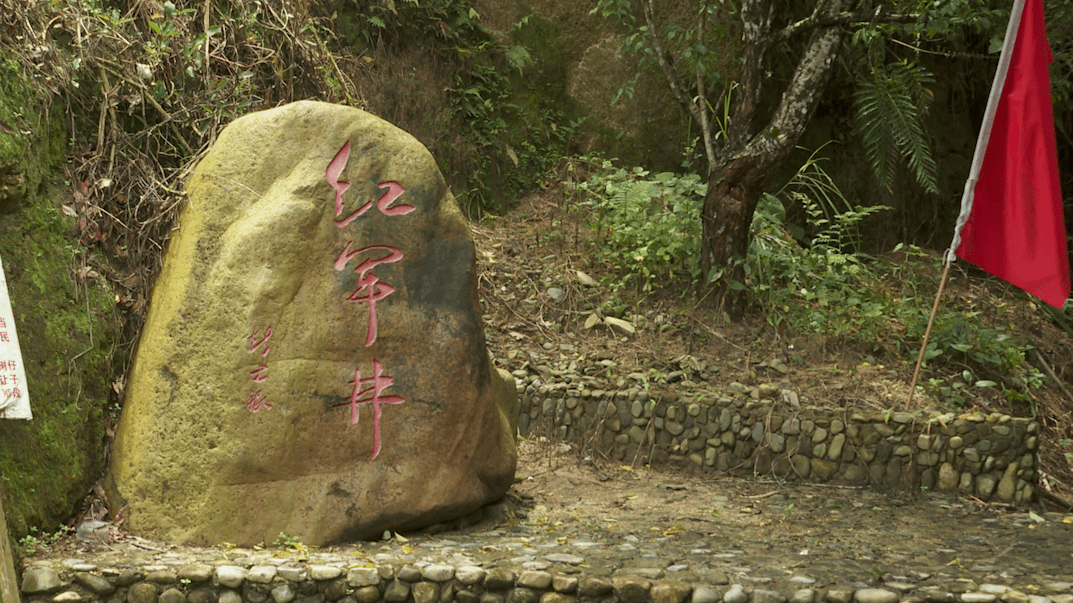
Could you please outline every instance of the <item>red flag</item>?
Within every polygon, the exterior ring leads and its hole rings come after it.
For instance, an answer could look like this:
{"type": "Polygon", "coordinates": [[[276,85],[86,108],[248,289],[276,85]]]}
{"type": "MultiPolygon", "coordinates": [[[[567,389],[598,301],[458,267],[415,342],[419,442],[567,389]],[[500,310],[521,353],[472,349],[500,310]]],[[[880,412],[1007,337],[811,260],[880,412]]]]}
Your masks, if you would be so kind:
{"type": "Polygon", "coordinates": [[[1057,158],[1049,69],[1052,56],[1047,42],[1042,0],[1027,0],[1021,18],[1011,60],[975,189],[971,212],[961,232],[961,245],[955,250],[958,256],[1057,307],[1062,307],[1070,292],[1070,275],[1057,158]]]}

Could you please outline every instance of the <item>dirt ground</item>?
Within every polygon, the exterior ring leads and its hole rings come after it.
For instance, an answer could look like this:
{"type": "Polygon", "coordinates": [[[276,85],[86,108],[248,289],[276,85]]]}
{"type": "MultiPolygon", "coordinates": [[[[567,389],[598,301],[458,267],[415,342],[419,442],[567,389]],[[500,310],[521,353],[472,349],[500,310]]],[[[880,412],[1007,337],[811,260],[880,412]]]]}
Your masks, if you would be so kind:
{"type": "MultiPolygon", "coordinates": [[[[1073,500],[1073,395],[1062,383],[1073,381],[1073,341],[1022,294],[1009,294],[1009,286],[995,280],[973,277],[955,264],[958,275],[947,287],[945,298],[976,308],[983,307],[978,317],[1028,337],[1034,349],[1027,361],[1048,375],[1048,383],[1031,394],[1033,403],[1012,406],[997,389],[977,395],[961,408],[953,408],[934,396],[918,394],[908,403],[916,349],[894,352],[834,338],[776,330],[757,313],[738,323],[727,322],[719,310],[674,285],[642,298],[626,300],[625,317],[644,317],[636,335],[626,338],[604,327],[584,328],[586,318],[607,309],[609,301],[622,302],[603,283],[587,287],[580,282],[579,271],[599,282],[616,274],[593,258],[594,235],[586,226],[582,212],[570,209],[570,200],[557,184],[528,198],[510,213],[473,226],[480,272],[480,290],[491,351],[511,369],[528,368],[528,352],[545,353],[548,347],[569,344],[579,358],[613,358],[618,374],[666,372],[677,369],[676,361],[686,354],[720,369],[710,381],[720,387],[735,381],[750,385],[781,378],[756,366],[778,357],[794,368],[787,380],[809,404],[838,408],[917,411],[997,411],[1016,416],[1037,416],[1045,429],[1041,451],[1042,493],[1055,510],[1073,509],[1067,502],[1073,500]],[[565,292],[565,299],[556,303],[547,293],[552,286],[565,292]],[[671,324],[671,328],[653,328],[658,323],[671,324]]],[[[644,459],[634,464],[633,477],[640,476],[644,459]]],[[[600,492],[590,496],[613,505],[600,492]]],[[[635,498],[620,503],[636,507],[635,498]]]]}

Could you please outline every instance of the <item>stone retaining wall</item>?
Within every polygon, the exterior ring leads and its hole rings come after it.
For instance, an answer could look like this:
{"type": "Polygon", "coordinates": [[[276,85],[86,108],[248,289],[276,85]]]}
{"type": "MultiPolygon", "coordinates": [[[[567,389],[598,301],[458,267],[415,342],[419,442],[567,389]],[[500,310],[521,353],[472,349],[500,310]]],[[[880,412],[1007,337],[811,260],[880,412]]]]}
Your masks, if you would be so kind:
{"type": "Polygon", "coordinates": [[[874,486],[897,491],[915,491],[921,489],[960,490],[984,500],[1027,505],[1036,499],[1039,424],[1033,420],[997,414],[944,414],[930,415],[860,410],[829,410],[801,405],[796,392],[767,383],[753,388],[733,382],[725,393],[686,395],[664,393],[657,402],[641,386],[614,390],[590,389],[579,384],[544,381],[523,371],[515,371],[521,403],[519,430],[524,437],[541,436],[577,444],[586,452],[628,462],[636,458],[659,462],[676,461],[702,469],[749,475],[774,475],[780,478],[874,486]]]}
{"type": "Polygon", "coordinates": [[[607,577],[579,573],[572,560],[564,560],[564,571],[520,570],[439,564],[375,565],[314,565],[273,558],[276,564],[248,565],[187,565],[180,568],[165,565],[118,568],[75,563],[58,568],[47,565],[30,566],[23,574],[22,589],[26,603],[317,603],[564,603],[590,602],[611,603],[898,603],[904,601],[939,603],[1073,603],[1069,582],[1048,585],[1048,595],[1027,594],[1004,585],[987,584],[954,593],[935,587],[918,588],[912,584],[893,582],[880,589],[859,585],[812,587],[805,581],[786,591],[747,587],[740,584],[694,584],[672,579],[650,579],[636,574],[607,577]]]}

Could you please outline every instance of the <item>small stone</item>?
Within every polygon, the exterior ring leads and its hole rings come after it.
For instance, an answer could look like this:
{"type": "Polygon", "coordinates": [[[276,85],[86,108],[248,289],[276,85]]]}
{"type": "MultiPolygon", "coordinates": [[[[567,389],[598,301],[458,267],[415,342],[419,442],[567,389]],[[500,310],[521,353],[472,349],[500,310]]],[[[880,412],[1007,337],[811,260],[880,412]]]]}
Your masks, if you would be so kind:
{"type": "Polygon", "coordinates": [[[188,601],[187,597],[177,588],[170,588],[161,593],[158,599],[158,603],[187,603],[188,601]]]}
{"type": "Polygon", "coordinates": [[[338,577],[342,574],[341,568],[333,566],[319,565],[310,565],[309,568],[310,577],[314,580],[321,581],[325,581],[334,579],[338,577]]]}
{"type": "Polygon", "coordinates": [[[900,599],[898,594],[889,590],[874,588],[864,588],[856,591],[855,596],[856,603],[898,603],[900,599]]]}
{"type": "Polygon", "coordinates": [[[586,560],[582,557],[566,553],[551,553],[542,557],[548,562],[574,566],[579,565],[586,560]]]}
{"type": "Polygon", "coordinates": [[[455,579],[462,584],[467,586],[479,583],[484,577],[486,572],[483,568],[475,566],[463,566],[456,569],[455,574],[455,579]]]}
{"type": "Polygon", "coordinates": [[[1029,598],[1025,593],[1015,590],[1009,590],[1000,596],[1001,600],[1005,603],[1029,603],[1029,598]]]}
{"type": "Polygon", "coordinates": [[[752,595],[752,603],[787,603],[787,598],[781,593],[776,591],[761,589],[755,589],[752,595]]]}
{"type": "Polygon", "coordinates": [[[825,600],[829,603],[849,603],[853,600],[855,591],[852,588],[837,587],[829,589],[826,593],[825,600]]]}
{"type": "Polygon", "coordinates": [[[586,330],[590,330],[596,326],[604,323],[600,316],[594,313],[590,313],[586,318],[583,325],[586,330]]]}
{"type": "Polygon", "coordinates": [[[272,589],[270,592],[270,596],[275,603],[290,603],[296,598],[296,592],[293,586],[289,583],[285,583],[272,589]]]}
{"type": "Polygon", "coordinates": [[[690,603],[720,603],[722,600],[722,594],[718,589],[705,585],[699,585],[694,587],[690,603]]]}
{"type": "Polygon", "coordinates": [[[542,595],[540,599],[540,603],[576,603],[576,597],[557,592],[549,592],[542,595]]]}
{"type": "Polygon", "coordinates": [[[75,575],[75,581],[96,595],[101,596],[112,594],[116,589],[113,584],[103,577],[87,573],[79,573],[75,575]]]}
{"type": "Polygon", "coordinates": [[[347,574],[347,581],[348,585],[354,588],[359,588],[369,586],[375,586],[379,585],[381,578],[377,569],[372,567],[353,567],[348,569],[347,574]]]}
{"type": "Polygon", "coordinates": [[[544,571],[524,571],[517,579],[518,586],[536,590],[546,590],[550,588],[553,578],[551,573],[544,571]]]}
{"type": "Polygon", "coordinates": [[[597,286],[597,282],[593,278],[582,271],[578,270],[575,273],[578,283],[586,287],[593,287],[597,286]]]}
{"type": "MultiPolygon", "coordinates": [[[[202,587],[190,591],[186,594],[189,603],[218,603],[218,597],[214,589],[209,587],[202,587]]],[[[285,602],[279,602],[282,603],[289,603],[289,601],[285,602]]]]}
{"type": "Polygon", "coordinates": [[[130,586],[127,595],[127,603],[157,603],[157,589],[153,584],[146,582],[140,582],[130,586]]]}
{"type": "Polygon", "coordinates": [[[270,584],[277,574],[277,570],[276,566],[266,565],[251,567],[247,574],[246,579],[253,583],[270,584]]]}
{"type": "Polygon", "coordinates": [[[346,594],[348,586],[345,579],[340,577],[328,582],[323,591],[326,599],[331,602],[340,601],[346,594]]]}
{"type": "Polygon", "coordinates": [[[507,568],[500,567],[495,568],[488,572],[484,579],[484,586],[488,589],[506,589],[514,586],[515,579],[515,575],[513,571],[507,568]]]}
{"type": "Polygon", "coordinates": [[[439,598],[439,584],[432,582],[418,582],[411,587],[414,603],[437,603],[439,598]]]}
{"type": "Polygon", "coordinates": [[[410,587],[408,583],[396,578],[388,586],[383,595],[383,599],[390,603],[402,603],[406,601],[410,593],[410,587]]]}
{"type": "Polygon", "coordinates": [[[608,580],[599,576],[587,575],[579,578],[578,588],[578,592],[581,597],[588,598],[600,598],[613,592],[613,584],[608,580]]]}
{"type": "Polygon", "coordinates": [[[979,592],[967,592],[961,594],[959,598],[962,603],[992,603],[997,599],[996,595],[979,592]]]}
{"type": "Polygon", "coordinates": [[[379,588],[375,586],[366,586],[355,589],[354,596],[356,603],[378,603],[381,598],[381,594],[379,588]]]}
{"type": "MultiPolygon", "coordinates": [[[[225,589],[219,596],[219,603],[243,603],[241,595],[236,590],[225,589]]],[[[309,596],[308,598],[299,601],[304,601],[314,598],[309,596]]],[[[318,595],[321,601],[323,601],[323,595],[318,595]]]]}
{"type": "Polygon", "coordinates": [[[553,575],[552,588],[558,593],[572,593],[576,591],[578,587],[579,580],[577,576],[562,575],[553,575]]]}
{"type": "Polygon", "coordinates": [[[955,600],[952,593],[934,588],[928,588],[923,590],[922,594],[925,600],[929,603],[951,603],[955,600]]]}
{"type": "Polygon", "coordinates": [[[689,597],[692,592],[692,586],[684,582],[677,580],[659,580],[651,587],[651,595],[652,603],[683,603],[689,597]]]}
{"type": "Polygon", "coordinates": [[[214,570],[212,566],[200,564],[187,565],[182,567],[177,574],[178,580],[187,580],[191,582],[204,582],[211,579],[214,570]]]}
{"type": "Polygon", "coordinates": [[[307,569],[303,567],[284,566],[277,568],[278,575],[282,578],[291,582],[299,583],[304,581],[307,579],[308,573],[307,569]]]}
{"type": "Polygon", "coordinates": [[[170,585],[175,583],[177,579],[176,575],[174,572],[166,570],[156,570],[149,572],[146,576],[145,580],[155,584],[166,585],[170,585]]]}
{"type": "Polygon", "coordinates": [[[539,599],[535,592],[530,589],[522,587],[518,587],[510,590],[505,599],[505,603],[538,603],[539,599]]]}
{"type": "Polygon", "coordinates": [[[439,583],[446,582],[454,578],[455,570],[453,566],[442,564],[432,564],[422,569],[422,575],[425,580],[439,583]]]}
{"type": "Polygon", "coordinates": [[[748,603],[748,596],[744,591],[742,584],[733,584],[724,596],[722,601],[725,603],[748,603]]]}
{"type": "Polygon", "coordinates": [[[24,570],[21,591],[25,594],[38,594],[57,590],[63,585],[57,572],[49,567],[39,566],[34,566],[24,570]]]}
{"type": "Polygon", "coordinates": [[[805,588],[794,591],[790,598],[790,603],[814,603],[816,592],[813,588],[805,588]]]}
{"type": "Polygon", "coordinates": [[[216,572],[216,580],[219,585],[229,588],[238,588],[246,578],[248,572],[245,568],[236,566],[226,565],[217,567],[216,572]]]}
{"type": "Polygon", "coordinates": [[[604,321],[612,330],[620,335],[629,336],[636,334],[636,328],[630,322],[614,317],[609,316],[604,318],[604,321]]]}
{"type": "Polygon", "coordinates": [[[77,603],[83,600],[81,596],[77,591],[66,591],[57,595],[52,599],[53,603],[77,603]]]}
{"type": "Polygon", "coordinates": [[[612,583],[617,600],[623,603],[644,603],[648,600],[651,587],[651,582],[641,577],[634,575],[621,575],[612,578],[612,583]]]}
{"type": "Polygon", "coordinates": [[[562,289],[555,287],[551,287],[546,290],[547,296],[557,303],[560,303],[565,300],[567,296],[566,292],[562,289]]]}

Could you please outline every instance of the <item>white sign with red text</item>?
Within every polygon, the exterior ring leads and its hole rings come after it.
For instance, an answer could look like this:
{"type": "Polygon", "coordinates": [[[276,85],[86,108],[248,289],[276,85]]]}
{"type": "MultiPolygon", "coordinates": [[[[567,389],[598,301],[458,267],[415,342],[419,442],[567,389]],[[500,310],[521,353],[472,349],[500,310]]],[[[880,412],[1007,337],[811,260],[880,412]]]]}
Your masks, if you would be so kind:
{"type": "Polygon", "coordinates": [[[7,285],[1,261],[0,262],[0,419],[32,419],[24,368],[7,285]]]}

